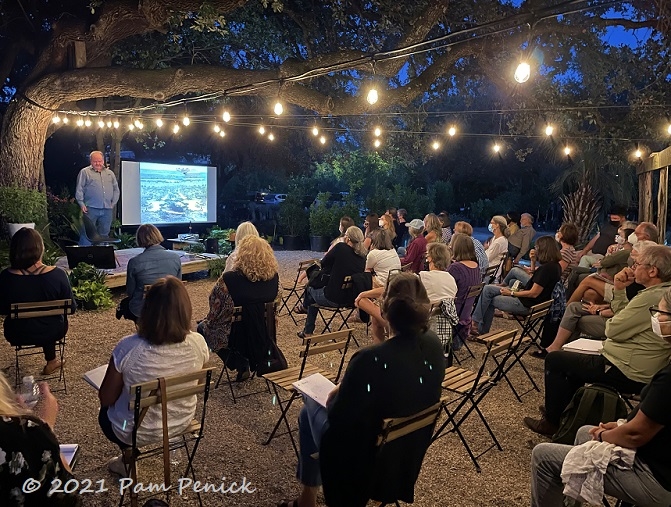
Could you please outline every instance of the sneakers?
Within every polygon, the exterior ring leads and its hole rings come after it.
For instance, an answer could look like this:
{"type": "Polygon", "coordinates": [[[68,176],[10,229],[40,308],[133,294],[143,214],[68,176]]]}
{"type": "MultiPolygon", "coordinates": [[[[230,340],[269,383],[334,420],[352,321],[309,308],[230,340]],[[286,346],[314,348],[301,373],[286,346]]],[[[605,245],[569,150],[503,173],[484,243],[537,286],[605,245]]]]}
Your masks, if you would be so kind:
{"type": "Polygon", "coordinates": [[[122,455],[119,456],[108,461],[107,466],[108,470],[112,473],[118,475],[122,477],[127,477],[128,475],[123,459],[122,455]]]}
{"type": "Polygon", "coordinates": [[[297,336],[302,339],[308,338],[312,336],[312,333],[307,333],[303,331],[299,331],[298,333],[297,331],[297,336]]]}

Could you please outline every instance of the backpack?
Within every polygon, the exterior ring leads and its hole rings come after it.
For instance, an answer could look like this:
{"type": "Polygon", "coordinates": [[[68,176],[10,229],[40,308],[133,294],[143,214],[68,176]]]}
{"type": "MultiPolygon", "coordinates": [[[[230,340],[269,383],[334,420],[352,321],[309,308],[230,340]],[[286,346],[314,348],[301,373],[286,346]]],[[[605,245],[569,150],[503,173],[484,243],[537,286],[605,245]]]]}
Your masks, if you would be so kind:
{"type": "Polygon", "coordinates": [[[627,416],[627,408],[624,401],[617,391],[605,385],[592,384],[579,388],[561,416],[558,431],[551,437],[554,443],[573,445],[578,429],[585,425],[597,425],[601,422],[611,422],[627,416]]]}

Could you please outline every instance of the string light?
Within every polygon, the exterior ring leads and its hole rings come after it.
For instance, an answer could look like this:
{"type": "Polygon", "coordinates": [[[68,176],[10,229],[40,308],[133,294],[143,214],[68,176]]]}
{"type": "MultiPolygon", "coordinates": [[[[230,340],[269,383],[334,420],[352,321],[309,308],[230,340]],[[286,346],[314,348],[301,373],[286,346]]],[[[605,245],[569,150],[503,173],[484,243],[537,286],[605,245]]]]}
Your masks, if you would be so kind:
{"type": "Polygon", "coordinates": [[[368,92],[366,100],[371,105],[375,105],[373,104],[377,103],[379,97],[377,89],[373,88],[368,91],[368,92]]]}
{"type": "Polygon", "coordinates": [[[667,131],[670,136],[671,134],[671,124],[669,124],[667,128],[667,131]]]}
{"type": "Polygon", "coordinates": [[[119,121],[118,120],[114,120],[113,123],[113,127],[116,129],[118,129],[120,125],[119,121]]]}
{"type": "Polygon", "coordinates": [[[103,119],[100,119],[98,122],[98,124],[99,128],[103,128],[105,127],[105,123],[103,119]]]}
{"type": "Polygon", "coordinates": [[[218,124],[215,124],[213,128],[213,129],[215,133],[219,133],[221,130],[221,129],[218,124]]]}
{"type": "Polygon", "coordinates": [[[374,147],[377,148],[379,148],[381,146],[381,142],[380,139],[375,139],[374,143],[374,147]]]}
{"type": "Polygon", "coordinates": [[[437,141],[433,141],[432,145],[431,145],[434,151],[437,151],[440,147],[440,143],[437,141]]]}
{"type": "Polygon", "coordinates": [[[314,136],[318,136],[319,134],[319,130],[315,125],[312,129],[312,133],[314,136]]]}
{"type": "Polygon", "coordinates": [[[113,124],[112,125],[112,121],[108,119],[106,123],[107,128],[111,128],[113,124]]]}
{"type": "Polygon", "coordinates": [[[182,122],[184,126],[188,126],[190,124],[190,120],[188,116],[185,115],[182,120],[182,122]]]}
{"type": "Polygon", "coordinates": [[[323,146],[326,142],[326,137],[322,135],[319,139],[320,142],[323,146]]]}
{"type": "Polygon", "coordinates": [[[497,143],[495,143],[493,147],[493,151],[496,153],[499,153],[501,149],[501,146],[497,143]]]}
{"type": "Polygon", "coordinates": [[[258,131],[261,135],[265,134],[265,130],[264,126],[260,126],[258,130],[258,131]]]}
{"type": "Polygon", "coordinates": [[[128,125],[129,131],[133,131],[135,129],[135,125],[132,123],[131,123],[128,125]]]}
{"type": "Polygon", "coordinates": [[[53,116],[52,121],[55,124],[57,124],[61,122],[61,119],[59,115],[57,114],[53,116]]]}
{"type": "Polygon", "coordinates": [[[231,120],[231,116],[229,112],[228,111],[224,111],[222,115],[222,117],[223,121],[227,123],[231,120]]]}
{"type": "Polygon", "coordinates": [[[76,121],[76,125],[80,127],[84,125],[84,120],[81,118],[80,118],[76,121]]]}
{"type": "Polygon", "coordinates": [[[219,131],[219,136],[223,138],[226,135],[224,131],[222,130],[219,131]]]}
{"type": "Polygon", "coordinates": [[[452,137],[455,136],[456,132],[456,128],[454,126],[450,126],[450,128],[448,130],[448,135],[452,137]]]}
{"type": "Polygon", "coordinates": [[[274,112],[276,115],[280,115],[283,114],[284,110],[283,106],[281,102],[277,101],[274,106],[274,112]]]}
{"type": "Polygon", "coordinates": [[[69,125],[69,118],[66,116],[65,115],[62,119],[62,123],[67,125],[68,123],[69,125]]]}
{"type": "Polygon", "coordinates": [[[271,133],[273,132],[269,133],[268,138],[270,141],[274,141],[275,137],[273,133],[271,133]]]}
{"type": "Polygon", "coordinates": [[[176,134],[178,133],[180,129],[179,124],[175,123],[173,126],[172,130],[174,134],[176,134]]]}
{"type": "Polygon", "coordinates": [[[519,83],[525,83],[530,77],[530,73],[531,69],[529,64],[523,60],[517,67],[514,74],[514,79],[519,83]]]}
{"type": "Polygon", "coordinates": [[[140,119],[135,119],[133,123],[136,128],[141,129],[142,129],[143,125],[140,119]]]}
{"type": "Polygon", "coordinates": [[[641,158],[643,154],[640,148],[638,143],[636,143],[636,148],[634,152],[634,157],[638,159],[640,159],[641,158]]]}
{"type": "Polygon", "coordinates": [[[374,130],[374,133],[375,137],[380,137],[380,136],[382,132],[380,127],[376,127],[374,130]]]}
{"type": "Polygon", "coordinates": [[[554,127],[552,125],[548,124],[545,128],[545,133],[547,137],[552,136],[554,131],[554,127]]]}
{"type": "Polygon", "coordinates": [[[87,116],[84,122],[84,124],[87,128],[90,127],[91,127],[92,123],[90,118],[87,116]]]}
{"type": "Polygon", "coordinates": [[[156,126],[160,128],[161,127],[163,126],[163,120],[161,118],[157,118],[155,121],[156,126]]]}
{"type": "Polygon", "coordinates": [[[563,150],[565,155],[568,156],[571,154],[571,148],[567,145],[566,145],[563,150]]]}

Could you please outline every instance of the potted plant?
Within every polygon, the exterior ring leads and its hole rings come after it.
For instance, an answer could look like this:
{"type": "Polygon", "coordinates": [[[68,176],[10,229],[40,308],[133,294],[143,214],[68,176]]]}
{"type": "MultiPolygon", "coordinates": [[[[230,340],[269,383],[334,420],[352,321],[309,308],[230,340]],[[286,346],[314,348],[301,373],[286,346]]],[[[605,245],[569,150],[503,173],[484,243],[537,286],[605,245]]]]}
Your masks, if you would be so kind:
{"type": "Polygon", "coordinates": [[[79,282],[78,286],[73,288],[73,293],[76,300],[80,303],[84,310],[90,310],[110,308],[113,304],[110,289],[103,283],[93,280],[84,280],[79,282]]]}
{"type": "Polygon", "coordinates": [[[0,213],[4,220],[8,225],[10,238],[17,231],[23,227],[35,228],[35,222],[43,222],[46,217],[47,211],[47,203],[45,194],[37,190],[22,188],[14,186],[8,187],[0,187],[0,213]]]}
{"type": "Polygon", "coordinates": [[[284,201],[279,204],[279,222],[283,232],[282,241],[285,250],[298,250],[300,245],[300,238],[307,232],[308,226],[308,219],[302,204],[302,198],[298,195],[294,193],[289,193],[284,201]]]}
{"type": "Polygon", "coordinates": [[[334,209],[327,204],[330,197],[330,193],[324,192],[318,194],[310,209],[309,217],[310,231],[310,243],[312,251],[327,251],[330,241],[334,232],[337,228],[334,209]]]}

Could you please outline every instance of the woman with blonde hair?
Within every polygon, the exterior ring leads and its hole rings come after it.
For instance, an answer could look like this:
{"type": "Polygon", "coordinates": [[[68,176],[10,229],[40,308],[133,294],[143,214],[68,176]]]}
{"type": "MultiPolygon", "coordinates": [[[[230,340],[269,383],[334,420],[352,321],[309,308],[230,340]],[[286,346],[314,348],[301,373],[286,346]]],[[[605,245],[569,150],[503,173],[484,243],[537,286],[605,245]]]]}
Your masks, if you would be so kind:
{"type": "Polygon", "coordinates": [[[488,227],[489,231],[494,234],[494,238],[490,240],[486,250],[486,254],[489,262],[489,267],[498,265],[507,253],[508,251],[508,241],[505,236],[507,221],[503,216],[497,215],[492,218],[488,227]]]}
{"type": "Polygon", "coordinates": [[[442,242],[442,223],[438,216],[433,213],[430,213],[425,216],[423,221],[424,225],[425,239],[427,244],[435,242],[442,242]]]}
{"type": "Polygon", "coordinates": [[[237,252],[237,248],[240,243],[245,237],[250,236],[260,237],[260,235],[253,223],[249,221],[245,221],[238,225],[235,234],[235,248],[227,258],[224,272],[228,272],[234,269],[238,253],[237,252]]]}
{"type": "Polygon", "coordinates": [[[61,454],[58,441],[53,431],[56,421],[58,406],[57,400],[50,391],[47,383],[39,383],[40,397],[33,410],[28,409],[14,392],[4,374],[0,372],[0,455],[3,463],[0,467],[0,505],[7,506],[39,505],[48,507],[81,505],[81,497],[78,492],[64,493],[62,488],[51,492],[53,484],[64,484],[73,478],[69,467],[61,454]],[[37,490],[24,490],[25,483],[39,485],[37,490]]]}
{"type": "Polygon", "coordinates": [[[386,231],[390,241],[392,245],[396,237],[396,231],[393,217],[389,214],[383,214],[379,220],[379,224],[380,228],[386,231]]]}

